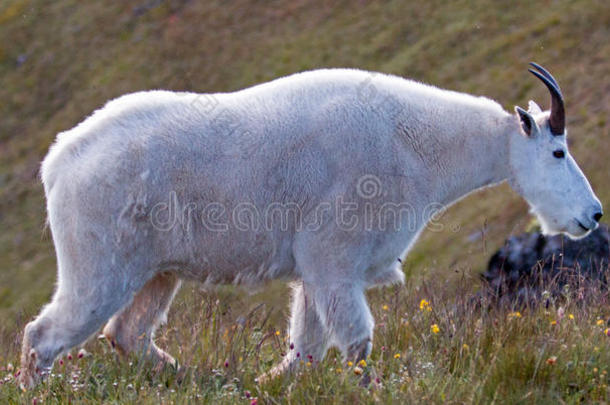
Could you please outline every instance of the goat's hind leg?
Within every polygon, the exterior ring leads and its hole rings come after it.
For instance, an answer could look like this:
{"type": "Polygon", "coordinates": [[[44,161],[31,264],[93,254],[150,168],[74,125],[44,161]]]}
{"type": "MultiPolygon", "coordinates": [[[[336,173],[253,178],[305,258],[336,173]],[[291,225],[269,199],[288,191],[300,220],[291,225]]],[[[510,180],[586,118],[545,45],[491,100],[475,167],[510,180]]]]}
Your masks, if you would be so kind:
{"type": "Polygon", "coordinates": [[[153,340],[155,329],[165,320],[167,312],[174,297],[182,281],[173,273],[165,272],[157,275],[147,282],[134,298],[132,302],[120,312],[114,315],[104,328],[103,333],[115,349],[122,355],[126,355],[130,353],[138,353],[154,364],[160,370],[165,364],[176,365],[174,358],[156,346],[153,340]]]}
{"type": "Polygon", "coordinates": [[[23,387],[30,387],[36,384],[43,373],[51,368],[56,357],[83,342],[96,332],[113,314],[128,302],[133,292],[125,290],[125,284],[115,278],[101,276],[101,272],[93,272],[89,274],[76,274],[77,272],[64,272],[60,278],[60,283],[51,303],[44,307],[36,319],[26,325],[23,338],[19,382],[23,387]]]}

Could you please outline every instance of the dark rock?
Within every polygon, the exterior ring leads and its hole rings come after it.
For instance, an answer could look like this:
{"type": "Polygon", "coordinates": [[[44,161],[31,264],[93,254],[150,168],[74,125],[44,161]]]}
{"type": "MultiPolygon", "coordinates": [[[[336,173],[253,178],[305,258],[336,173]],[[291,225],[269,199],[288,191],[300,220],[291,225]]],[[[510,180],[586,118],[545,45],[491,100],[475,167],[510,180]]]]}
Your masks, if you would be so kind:
{"type": "Polygon", "coordinates": [[[541,298],[545,290],[549,296],[559,296],[568,290],[579,293],[582,299],[583,289],[592,288],[606,289],[610,252],[609,246],[610,234],[607,224],[601,226],[585,238],[576,241],[562,235],[547,237],[537,232],[524,234],[509,238],[503,247],[492,256],[489,262],[487,271],[482,274],[490,293],[497,299],[511,303],[525,303],[541,298]]]}

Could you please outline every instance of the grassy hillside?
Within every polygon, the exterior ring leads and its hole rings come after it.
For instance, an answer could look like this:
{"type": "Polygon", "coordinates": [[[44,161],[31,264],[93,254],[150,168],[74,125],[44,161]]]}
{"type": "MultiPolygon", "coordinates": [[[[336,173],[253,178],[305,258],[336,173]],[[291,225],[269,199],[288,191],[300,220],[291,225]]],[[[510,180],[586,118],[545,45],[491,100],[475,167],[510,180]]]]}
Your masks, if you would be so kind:
{"type": "MultiPolygon", "coordinates": [[[[515,1],[508,3],[489,1],[368,2],[252,1],[143,0],[118,2],[81,2],[74,0],[5,0],[0,3],[0,277],[0,378],[5,374],[8,361],[16,365],[21,329],[51,295],[55,278],[55,258],[50,237],[44,229],[44,197],[37,176],[38,166],[57,132],[72,127],[107,100],[128,92],[157,88],[206,92],[234,90],[293,72],[322,67],[354,67],[397,74],[455,90],[484,95],[496,99],[509,109],[532,98],[546,106],[548,91],[525,70],[530,59],[549,67],[559,80],[566,98],[572,151],[606,207],[609,203],[610,99],[610,8],[604,0],[515,1]]],[[[608,364],[607,342],[598,342],[597,317],[608,316],[607,304],[578,309],[578,324],[564,328],[559,336],[547,327],[549,314],[533,312],[518,326],[493,320],[462,312],[462,324],[450,336],[443,333],[458,321],[434,312],[442,332],[438,336],[428,333],[429,318],[418,312],[418,299],[436,297],[450,308],[459,296],[476,289],[476,275],[494,249],[510,234],[524,229],[530,220],[526,205],[506,186],[474,194],[454,206],[443,216],[444,231],[425,233],[404,266],[410,280],[406,288],[371,291],[372,305],[388,326],[376,336],[375,360],[390,358],[381,352],[382,344],[403,357],[377,366],[383,386],[373,397],[353,387],[352,376],[329,374],[327,364],[312,371],[293,384],[288,378],[259,389],[259,399],[286,401],[314,400],[321,393],[336,392],[336,402],[362,400],[387,402],[392,396],[415,400],[501,401],[510,394],[512,399],[607,399],[607,391],[581,388],[591,375],[579,373],[575,382],[562,377],[559,369],[541,372],[542,357],[551,349],[564,350],[576,365],[596,346],[600,364],[608,364]],[[463,359],[455,354],[463,346],[451,336],[460,336],[473,350],[477,341],[482,349],[463,359]],[[577,346],[561,349],[560,338],[577,346]],[[392,300],[391,312],[378,309],[392,300]],[[400,374],[408,370],[408,380],[390,376],[400,374]],[[480,319],[482,333],[474,333],[480,319]]],[[[278,356],[278,346],[268,338],[256,349],[256,344],[267,331],[284,330],[287,287],[274,284],[253,292],[226,288],[202,293],[195,284],[184,288],[158,340],[184,363],[200,366],[193,386],[175,385],[171,378],[147,377],[105,358],[102,344],[90,344],[94,355],[80,373],[96,380],[80,393],[59,385],[21,397],[7,385],[0,386],[0,399],[31,401],[32,395],[52,400],[55,391],[60,399],[156,400],[179,401],[191,395],[230,402],[245,389],[257,392],[252,378],[278,356]],[[264,304],[244,330],[243,345],[237,350],[230,340],[213,341],[259,303],[264,304]],[[241,365],[222,369],[228,355],[241,365]],[[204,328],[209,319],[218,319],[214,331],[204,328]],[[127,384],[141,384],[144,389],[128,391],[127,384]],[[105,385],[117,377],[119,388],[105,385]],[[240,381],[228,392],[232,377],[240,381]],[[215,378],[212,369],[219,369],[221,376],[215,378]],[[213,346],[215,356],[204,355],[213,346]]]]}

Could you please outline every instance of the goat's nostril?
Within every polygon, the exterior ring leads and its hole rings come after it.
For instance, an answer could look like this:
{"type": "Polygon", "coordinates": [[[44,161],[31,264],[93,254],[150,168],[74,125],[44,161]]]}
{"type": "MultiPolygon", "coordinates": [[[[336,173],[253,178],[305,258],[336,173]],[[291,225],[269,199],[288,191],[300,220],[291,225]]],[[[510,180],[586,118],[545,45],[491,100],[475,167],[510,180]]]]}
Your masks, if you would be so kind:
{"type": "Polygon", "coordinates": [[[599,222],[603,215],[601,212],[595,213],[593,217],[596,222],[599,222]]]}

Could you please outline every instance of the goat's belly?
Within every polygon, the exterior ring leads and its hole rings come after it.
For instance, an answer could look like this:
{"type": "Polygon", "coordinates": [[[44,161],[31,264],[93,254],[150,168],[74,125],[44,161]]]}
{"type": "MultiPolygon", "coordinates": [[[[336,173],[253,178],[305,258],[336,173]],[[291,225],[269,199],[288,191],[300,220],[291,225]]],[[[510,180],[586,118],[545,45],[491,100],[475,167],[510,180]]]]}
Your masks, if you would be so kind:
{"type": "Polygon", "coordinates": [[[174,262],[170,259],[166,262],[180,277],[194,280],[207,284],[241,284],[252,285],[275,279],[292,280],[296,278],[294,259],[292,253],[290,239],[286,238],[277,240],[269,237],[263,238],[253,236],[231,239],[218,234],[214,241],[208,240],[192,245],[187,259],[174,262]]]}

